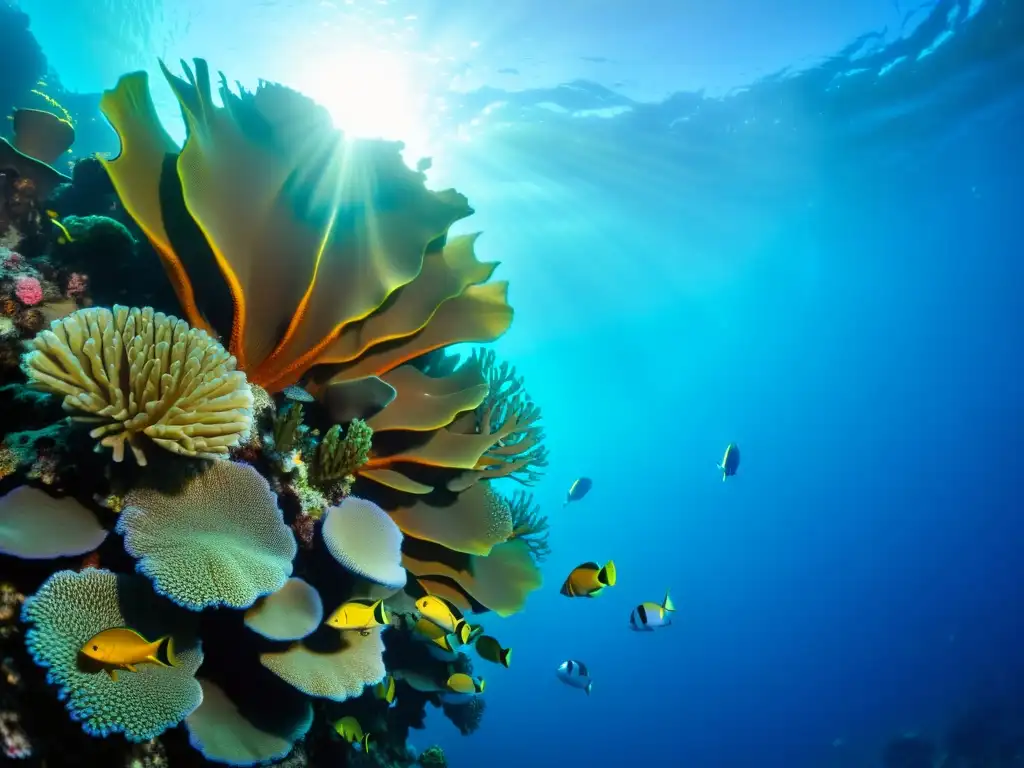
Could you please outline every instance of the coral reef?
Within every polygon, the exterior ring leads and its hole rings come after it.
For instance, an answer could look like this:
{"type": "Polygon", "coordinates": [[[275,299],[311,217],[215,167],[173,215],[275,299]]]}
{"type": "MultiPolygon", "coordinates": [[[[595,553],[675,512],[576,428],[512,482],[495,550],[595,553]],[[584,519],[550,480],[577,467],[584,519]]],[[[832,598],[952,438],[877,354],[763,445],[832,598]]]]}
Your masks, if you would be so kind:
{"type": "Polygon", "coordinates": [[[398,143],[347,139],[313,101],[277,83],[234,92],[222,78],[217,105],[207,64],[199,59],[179,77],[163,69],[189,126],[185,147],[176,147],[158,122],[144,73],[127,74],[99,103],[122,143],[117,157],[79,160],[68,175],[54,165],[75,136],[75,123],[59,109],[15,111],[16,133],[0,163],[0,360],[6,384],[0,390],[0,551],[0,659],[11,659],[20,688],[0,701],[0,741],[10,757],[31,755],[52,768],[82,764],[148,766],[222,764],[444,766],[447,760],[436,746],[418,755],[406,745],[410,728],[423,728],[427,707],[439,707],[464,735],[476,730],[484,713],[483,691],[459,694],[447,686],[453,672],[472,675],[468,649],[479,634],[452,634],[418,612],[416,600],[432,594],[458,613],[516,614],[542,582],[538,563],[547,553],[546,520],[526,493],[503,497],[495,482],[536,483],[548,461],[538,410],[512,366],[482,348],[463,358],[444,351],[455,344],[493,342],[514,319],[505,283],[491,281],[498,264],[477,259],[477,234],[452,236],[449,227],[473,213],[461,193],[428,190],[424,173],[405,166],[398,143]],[[116,673],[88,660],[86,641],[114,628],[150,650],[117,662],[116,673]],[[355,717],[375,747],[368,755],[335,737],[334,722],[355,717]],[[375,624],[331,626],[324,618],[372,605],[375,624]]]}

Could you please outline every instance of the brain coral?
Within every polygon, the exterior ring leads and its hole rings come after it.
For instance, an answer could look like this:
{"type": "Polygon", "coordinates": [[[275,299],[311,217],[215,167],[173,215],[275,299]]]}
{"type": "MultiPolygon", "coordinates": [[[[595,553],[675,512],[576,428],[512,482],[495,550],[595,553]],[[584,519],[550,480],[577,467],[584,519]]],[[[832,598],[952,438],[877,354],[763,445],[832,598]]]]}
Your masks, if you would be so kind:
{"type": "Polygon", "coordinates": [[[295,741],[303,737],[312,725],[313,711],[311,703],[305,699],[297,698],[290,700],[275,695],[271,701],[258,702],[264,716],[257,725],[244,711],[252,706],[240,706],[220,687],[208,680],[200,679],[203,695],[202,704],[185,720],[191,745],[210,760],[235,766],[250,766],[277,760],[286,756],[291,750],[295,741]]]}
{"type": "Polygon", "coordinates": [[[107,531],[100,525],[95,516],[72,497],[55,498],[39,489],[28,486],[19,486],[0,499],[0,553],[28,559],[42,559],[83,554],[97,548],[107,536],[107,531]]]}
{"type": "Polygon", "coordinates": [[[323,539],[332,556],[349,571],[368,580],[394,590],[402,589],[406,583],[406,572],[401,564],[402,532],[392,519],[381,508],[371,501],[349,496],[339,506],[331,508],[326,515],[322,528],[323,539]]]}
{"type": "Polygon", "coordinates": [[[148,741],[177,724],[199,706],[203,695],[194,675],[204,658],[195,631],[195,616],[157,598],[146,580],[134,575],[118,575],[105,570],[86,569],[81,572],[58,571],[23,606],[22,619],[30,627],[26,635],[26,648],[37,664],[48,669],[47,680],[57,686],[70,714],[90,735],[101,736],[122,732],[129,741],[148,741]],[[79,649],[93,636],[107,628],[129,626],[152,640],[168,634],[173,635],[179,666],[165,667],[150,664],[140,665],[137,672],[121,674],[116,683],[103,671],[83,671],[78,664],[79,649]]]}
{"type": "Polygon", "coordinates": [[[243,373],[235,370],[236,359],[204,331],[191,328],[185,322],[148,308],[128,308],[114,305],[113,311],[103,308],[84,308],[56,321],[32,340],[32,350],[25,355],[22,366],[33,385],[64,396],[63,406],[76,420],[101,423],[89,433],[103,445],[112,448],[114,461],[122,462],[126,442],[140,465],[146,465],[142,436],[173,453],[206,458],[221,458],[247,434],[251,425],[252,396],[243,373]]]}
{"type": "Polygon", "coordinates": [[[296,643],[286,651],[262,653],[260,659],[263,666],[304,694],[339,701],[360,696],[365,687],[379,682],[387,675],[382,656],[384,649],[381,627],[375,627],[364,635],[359,632],[346,632],[341,639],[342,646],[337,650],[324,653],[313,650],[300,643],[296,643]]]}
{"type": "Polygon", "coordinates": [[[297,547],[293,533],[285,523],[267,481],[250,465],[228,461],[211,464],[205,471],[190,478],[178,494],[168,494],[155,489],[138,488],[128,493],[115,530],[124,535],[126,551],[138,560],[137,569],[151,579],[157,592],[192,610],[219,605],[246,609],[262,596],[279,590],[291,574],[297,547]]]}
{"type": "Polygon", "coordinates": [[[316,589],[302,579],[291,577],[281,589],[259,600],[245,613],[245,623],[249,628],[268,639],[280,641],[301,639],[316,630],[323,618],[323,608],[320,596],[316,589]]]}

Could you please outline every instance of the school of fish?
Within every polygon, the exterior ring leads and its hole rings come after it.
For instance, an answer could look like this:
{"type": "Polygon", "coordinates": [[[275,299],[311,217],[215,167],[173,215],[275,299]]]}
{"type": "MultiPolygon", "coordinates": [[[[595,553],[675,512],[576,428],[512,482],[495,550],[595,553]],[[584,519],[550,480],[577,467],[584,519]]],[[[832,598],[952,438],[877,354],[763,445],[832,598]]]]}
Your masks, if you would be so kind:
{"type": "MultiPolygon", "coordinates": [[[[610,560],[603,565],[593,561],[582,563],[570,572],[561,587],[560,594],[570,598],[596,598],[609,588],[615,586],[617,578],[615,563],[610,560]]],[[[661,602],[644,601],[633,608],[629,617],[629,629],[638,632],[652,632],[672,625],[671,615],[676,610],[668,590],[661,602]]],[[[593,682],[588,666],[579,660],[571,659],[562,662],[556,670],[556,676],[568,686],[582,690],[589,696],[592,690],[593,682]]],[[[722,481],[736,475],[740,461],[739,447],[734,443],[729,443],[717,468],[722,474],[722,481]]],[[[571,484],[567,492],[563,507],[583,499],[593,487],[592,479],[580,477],[571,484]]]]}
{"type": "MultiPolygon", "coordinates": [[[[425,595],[415,602],[419,616],[412,629],[435,658],[449,662],[444,681],[432,680],[412,671],[400,671],[390,674],[372,688],[373,696],[393,707],[396,693],[396,680],[401,679],[415,689],[431,692],[440,690],[443,701],[456,703],[484,693],[486,680],[458,671],[454,665],[462,648],[472,645],[480,658],[506,668],[510,668],[512,651],[478,626],[471,625],[456,606],[436,595],[425,595]]],[[[116,684],[121,672],[136,673],[142,665],[166,667],[178,665],[171,635],[149,639],[130,627],[112,627],[98,633],[85,642],[79,652],[85,666],[106,674],[116,684]]],[[[342,632],[358,632],[366,636],[374,627],[389,626],[391,620],[382,600],[354,598],[342,603],[323,623],[342,632]]],[[[572,569],[561,586],[560,594],[569,598],[595,598],[617,583],[616,564],[610,560],[603,564],[590,560],[572,569]]],[[[676,609],[667,590],[661,602],[642,601],[629,614],[629,628],[638,632],[651,632],[671,625],[671,615],[676,609]]],[[[580,661],[572,659],[561,662],[555,674],[565,685],[591,693],[593,681],[588,665],[580,661]]],[[[364,731],[356,717],[346,716],[333,723],[336,734],[355,749],[367,753],[371,750],[371,734],[364,731]]],[[[717,467],[724,480],[735,475],[739,466],[739,447],[731,442],[717,467]]],[[[581,477],[571,484],[563,506],[581,501],[593,487],[592,479],[581,477]]]]}

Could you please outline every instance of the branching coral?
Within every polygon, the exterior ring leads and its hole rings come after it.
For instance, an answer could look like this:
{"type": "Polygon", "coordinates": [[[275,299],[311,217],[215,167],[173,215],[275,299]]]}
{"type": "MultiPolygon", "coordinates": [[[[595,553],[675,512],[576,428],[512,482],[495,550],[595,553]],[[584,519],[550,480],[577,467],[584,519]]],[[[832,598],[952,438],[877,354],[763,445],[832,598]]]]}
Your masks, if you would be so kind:
{"type": "Polygon", "coordinates": [[[475,411],[475,419],[469,432],[487,433],[495,423],[502,426],[502,436],[484,452],[478,465],[480,472],[468,474],[448,485],[453,490],[460,490],[480,477],[491,479],[498,477],[508,477],[526,485],[533,485],[543,475],[542,471],[548,464],[548,451],[543,442],[544,432],[538,425],[542,412],[526,391],[523,380],[507,360],[499,365],[494,350],[481,348],[474,351],[468,364],[480,367],[488,383],[488,395],[475,411]]]}
{"type": "Polygon", "coordinates": [[[220,344],[203,331],[190,328],[185,322],[152,310],[115,306],[112,312],[101,307],[78,310],[39,334],[32,342],[33,349],[24,357],[23,368],[34,385],[64,396],[64,406],[76,420],[101,423],[89,433],[113,451],[114,461],[122,462],[126,443],[140,465],[146,465],[142,436],[172,453],[209,458],[221,458],[248,433],[251,425],[252,396],[243,373],[235,370],[235,361],[220,344]]]}
{"type": "Polygon", "coordinates": [[[276,451],[282,454],[291,451],[295,446],[303,420],[303,407],[301,403],[293,402],[276,414],[273,423],[273,446],[276,451]]]}
{"type": "Polygon", "coordinates": [[[351,422],[343,434],[341,425],[335,425],[330,428],[320,444],[317,455],[314,475],[318,483],[327,484],[345,478],[353,474],[368,461],[372,442],[373,430],[364,422],[358,419],[351,422]]]}
{"type": "Polygon", "coordinates": [[[192,610],[219,605],[241,608],[250,607],[258,598],[281,589],[290,575],[297,547],[292,531],[284,522],[275,497],[266,480],[251,466],[234,462],[218,462],[191,478],[178,493],[172,494],[149,488],[134,488],[126,497],[116,528],[124,537],[126,551],[138,560],[137,569],[152,579],[157,592],[192,610]]]}
{"type": "Polygon", "coordinates": [[[533,495],[524,491],[517,491],[506,503],[511,510],[512,524],[513,529],[510,537],[524,541],[529,548],[535,560],[542,561],[550,554],[550,547],[548,543],[549,533],[549,524],[547,516],[541,513],[539,505],[534,503],[533,495]]]}
{"type": "Polygon", "coordinates": [[[88,569],[81,572],[58,571],[23,605],[22,620],[31,627],[26,635],[26,647],[36,663],[48,670],[47,679],[59,687],[59,693],[73,719],[80,721],[85,731],[98,737],[121,732],[130,741],[143,742],[178,724],[200,704],[203,695],[194,675],[203,660],[191,615],[159,600],[142,577],[119,575],[104,570],[88,569]],[[78,652],[89,639],[105,629],[128,626],[151,638],[173,635],[177,664],[173,666],[140,665],[134,673],[120,675],[116,682],[104,672],[81,667],[78,652]]]}

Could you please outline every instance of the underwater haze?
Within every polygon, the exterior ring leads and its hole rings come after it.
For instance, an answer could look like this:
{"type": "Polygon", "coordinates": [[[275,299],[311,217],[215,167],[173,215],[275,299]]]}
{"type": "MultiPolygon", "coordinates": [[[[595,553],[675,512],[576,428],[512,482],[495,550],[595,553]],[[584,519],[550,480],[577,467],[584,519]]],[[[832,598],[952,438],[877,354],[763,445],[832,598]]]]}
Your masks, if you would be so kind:
{"type": "MultiPolygon", "coordinates": [[[[465,0],[16,0],[64,90],[95,95],[133,69],[150,71],[158,110],[176,141],[186,138],[179,110],[158,66],[199,57],[250,89],[263,78],[293,87],[325,105],[339,127],[361,137],[403,140],[408,164],[430,156],[429,187],[457,186],[477,212],[456,230],[483,233],[476,248],[509,282],[515,322],[494,348],[515,364],[542,410],[551,466],[533,490],[551,525],[543,585],[516,616],[481,620],[515,654],[510,669],[476,663],[487,680],[485,713],[478,731],[464,738],[436,709],[409,739],[418,748],[440,744],[451,767],[647,765],[804,768],[923,768],[925,762],[897,762],[886,746],[909,735],[936,745],[933,768],[1000,768],[1024,761],[1024,664],[1020,640],[1024,574],[1024,475],[1015,461],[1024,422],[1021,216],[1024,206],[1024,1],[758,0],[514,0],[497,4],[465,0]],[[619,578],[596,599],[568,599],[558,591],[575,565],[614,560],[619,578]],[[630,631],[630,612],[642,601],[660,602],[668,589],[676,606],[671,625],[650,633],[630,631]],[[566,660],[584,661],[593,679],[591,695],[562,683],[554,672],[566,660]],[[977,754],[961,755],[949,734],[963,718],[975,717],[977,754]],[[725,483],[716,465],[730,442],[742,449],[742,465],[725,483]],[[581,475],[595,483],[587,498],[563,507],[567,489],[581,475]]],[[[117,152],[116,135],[97,126],[92,144],[75,152],[117,152]]],[[[76,119],[103,126],[98,112],[76,119]]]]}

